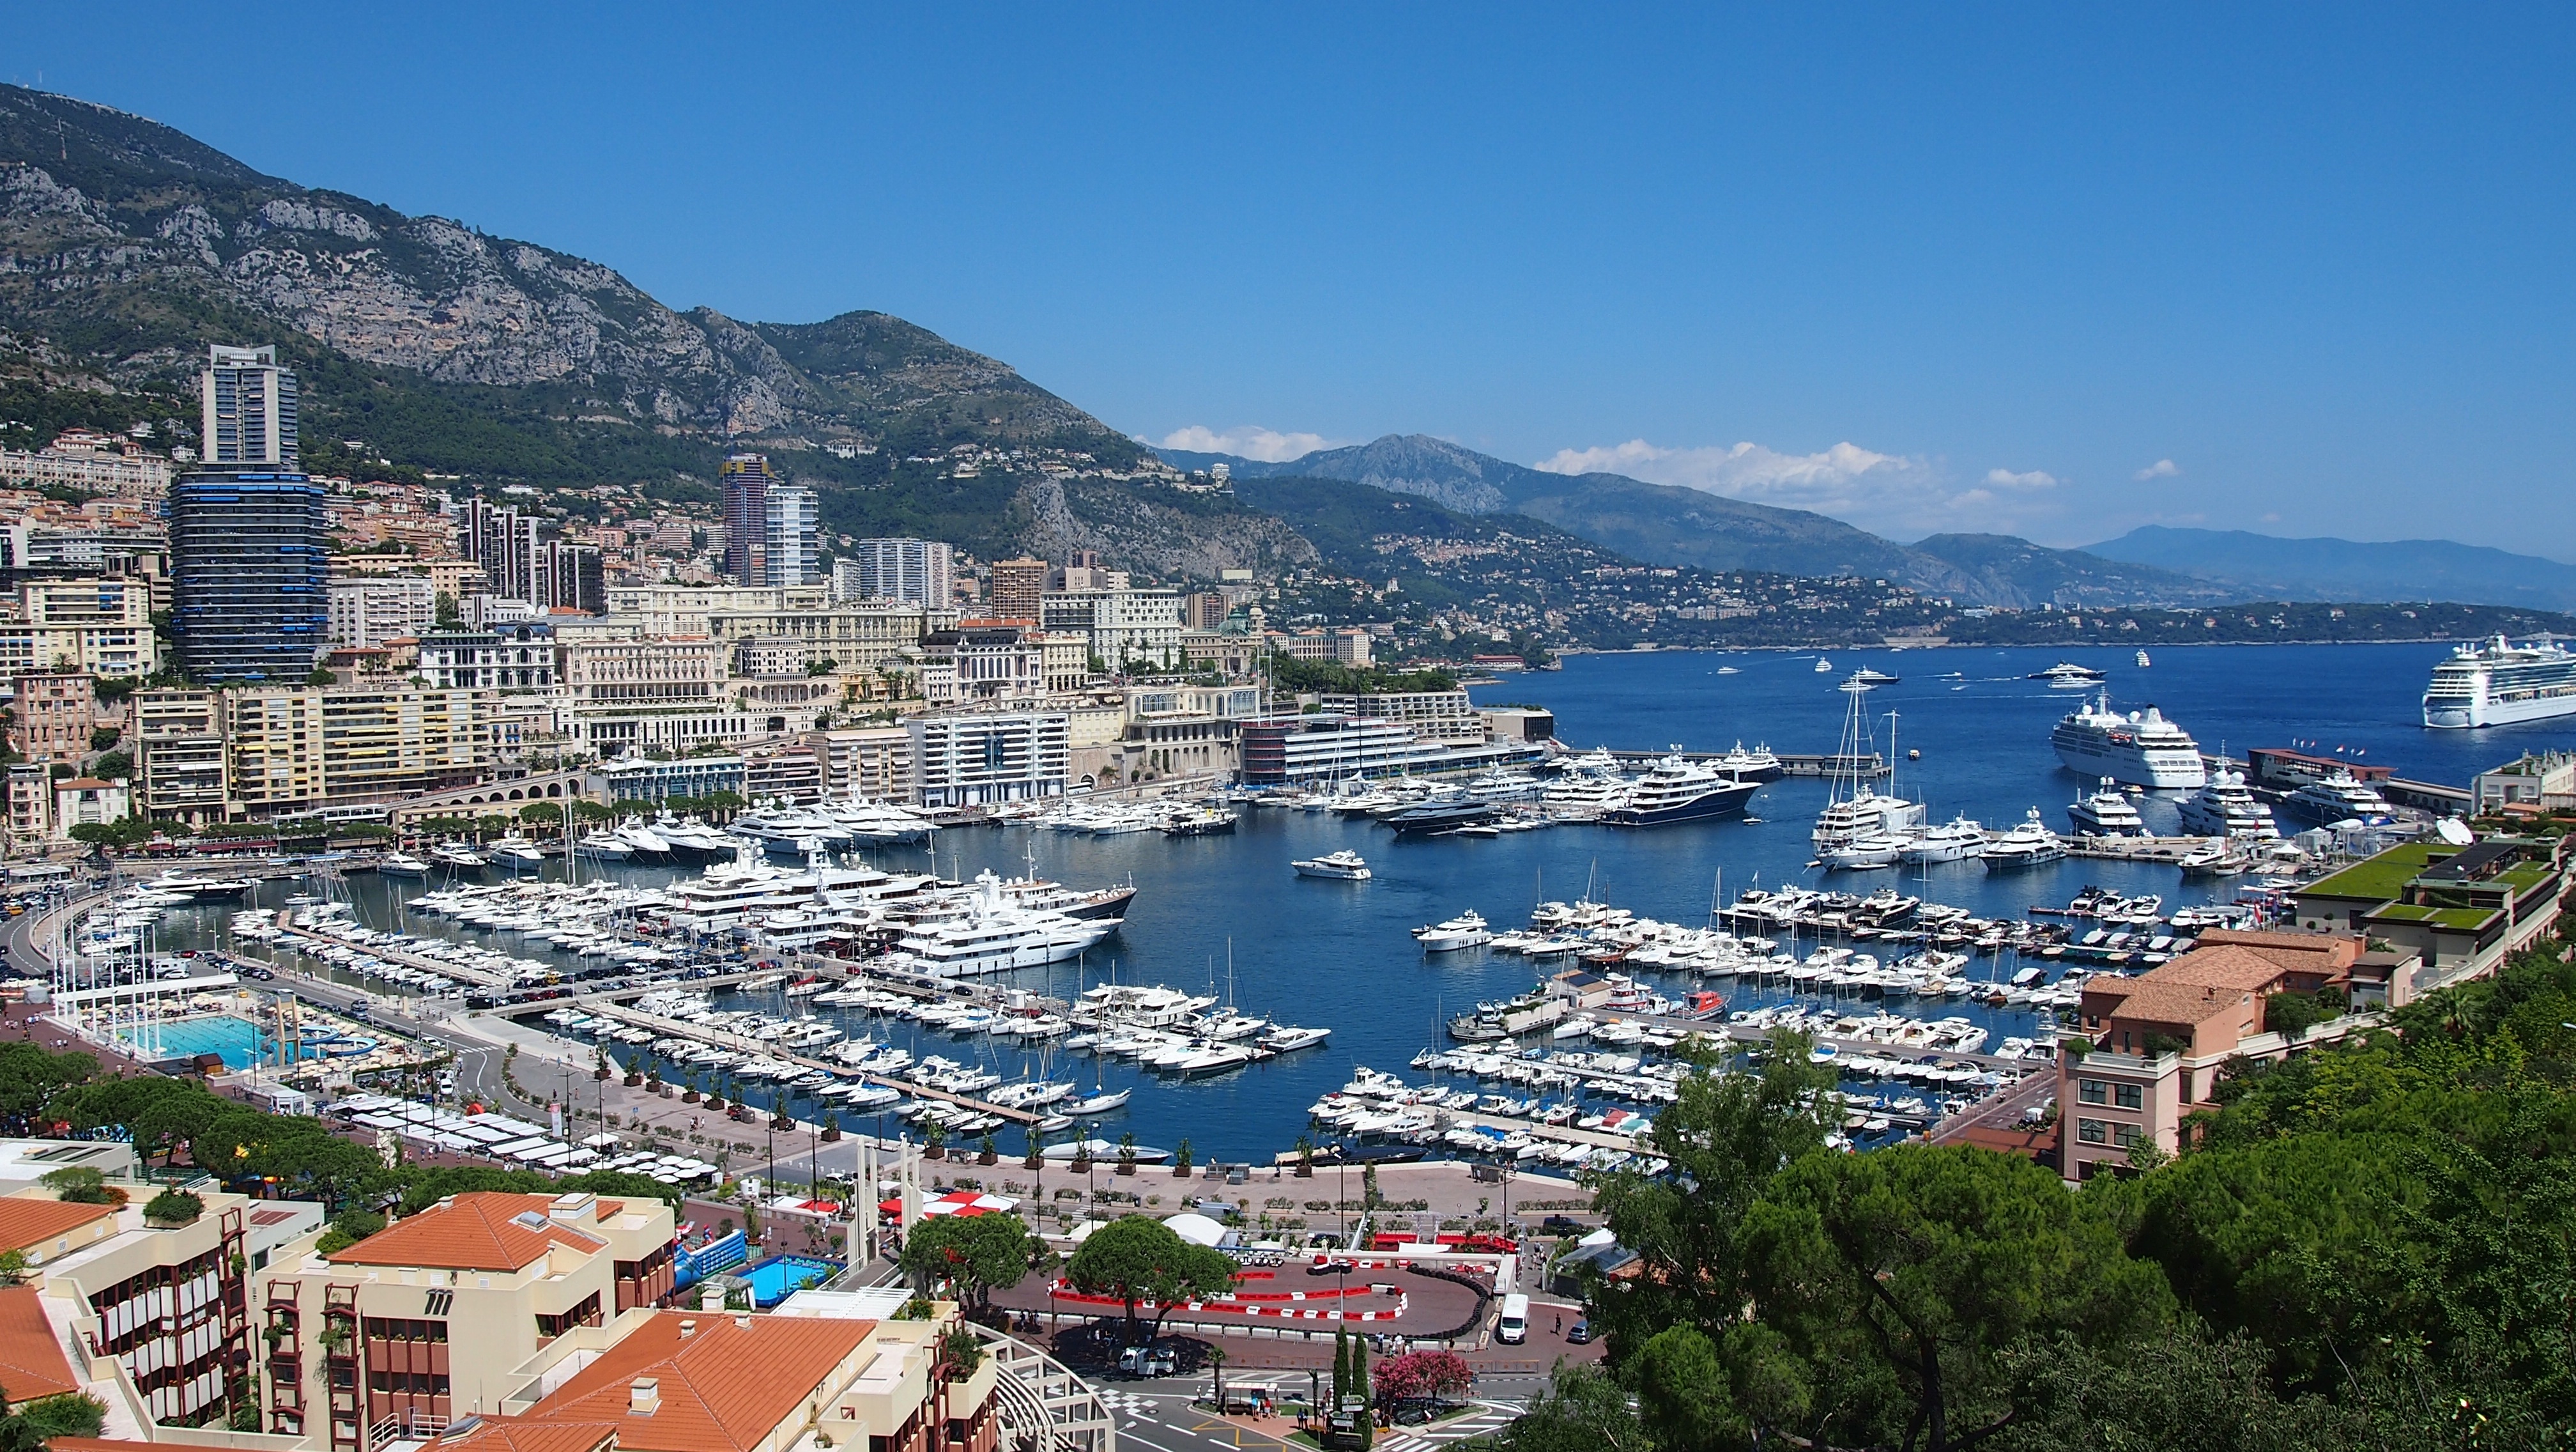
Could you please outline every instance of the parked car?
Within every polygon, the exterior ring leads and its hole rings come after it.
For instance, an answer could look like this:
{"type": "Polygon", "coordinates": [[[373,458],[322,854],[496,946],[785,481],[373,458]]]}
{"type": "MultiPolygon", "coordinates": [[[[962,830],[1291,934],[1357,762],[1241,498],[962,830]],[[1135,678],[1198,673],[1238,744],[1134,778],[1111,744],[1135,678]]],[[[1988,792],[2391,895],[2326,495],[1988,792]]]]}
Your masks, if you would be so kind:
{"type": "Polygon", "coordinates": [[[1569,1345],[1587,1345],[1592,1338],[1592,1330],[1587,1319],[1578,1319],[1566,1332],[1565,1340],[1569,1345]]]}
{"type": "Polygon", "coordinates": [[[1150,1378],[1174,1375],[1178,1369],[1176,1352],[1167,1347],[1151,1346],[1129,1346],[1121,1351],[1118,1361],[1119,1371],[1131,1375],[1150,1378]]]}
{"type": "Polygon", "coordinates": [[[1552,1234],[1582,1234],[1588,1229],[1582,1223],[1566,1215],[1560,1213],[1547,1215],[1542,1223],[1542,1231],[1552,1234]]]}

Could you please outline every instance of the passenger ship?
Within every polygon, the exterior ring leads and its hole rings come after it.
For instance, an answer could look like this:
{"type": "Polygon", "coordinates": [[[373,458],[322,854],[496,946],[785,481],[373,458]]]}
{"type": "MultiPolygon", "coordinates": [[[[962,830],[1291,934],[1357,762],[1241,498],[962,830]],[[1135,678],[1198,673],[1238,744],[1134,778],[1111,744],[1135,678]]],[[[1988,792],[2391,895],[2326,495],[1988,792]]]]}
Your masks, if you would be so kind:
{"type": "Polygon", "coordinates": [[[2517,648],[2500,634],[2481,644],[2459,646],[2452,656],[2435,667],[2422,703],[2422,722],[2428,728],[2470,728],[2526,722],[2576,714],[2576,655],[2547,639],[2517,648]]]}
{"type": "Polygon", "coordinates": [[[2151,789],[2197,789],[2206,783],[2206,768],[2194,739],[2153,707],[2125,714],[2110,710],[2105,692],[2090,708],[2080,707],[2060,719],[2050,738],[2062,763],[2072,771],[2151,789]]]}

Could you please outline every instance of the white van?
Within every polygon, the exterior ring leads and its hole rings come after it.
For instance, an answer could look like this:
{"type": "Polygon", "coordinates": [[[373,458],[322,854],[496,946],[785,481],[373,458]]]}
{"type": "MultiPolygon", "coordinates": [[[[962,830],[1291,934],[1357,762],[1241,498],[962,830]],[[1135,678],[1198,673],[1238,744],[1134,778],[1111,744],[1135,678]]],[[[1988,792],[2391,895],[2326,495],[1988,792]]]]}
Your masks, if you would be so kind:
{"type": "Polygon", "coordinates": [[[1504,1297],[1496,1329],[1496,1340],[1502,1344],[1519,1345],[1527,1339],[1528,1329],[1529,1298],[1523,1294],[1511,1294],[1504,1297]]]}

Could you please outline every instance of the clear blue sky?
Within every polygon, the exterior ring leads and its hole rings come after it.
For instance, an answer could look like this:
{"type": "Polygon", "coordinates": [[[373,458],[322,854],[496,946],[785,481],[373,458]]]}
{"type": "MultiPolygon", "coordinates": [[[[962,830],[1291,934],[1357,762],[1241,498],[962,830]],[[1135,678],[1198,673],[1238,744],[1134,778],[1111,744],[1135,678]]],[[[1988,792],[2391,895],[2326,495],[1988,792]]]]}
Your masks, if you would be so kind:
{"type": "Polygon", "coordinates": [[[85,5],[16,11],[5,74],[167,121],[267,171],[606,261],[667,302],[780,321],[883,308],[1003,359],[1119,428],[1158,440],[1193,426],[1238,439],[1249,426],[1343,442],[1418,430],[1529,463],[1584,449],[1647,475],[1826,507],[1905,537],[1956,524],[2075,544],[2153,521],[2385,539],[2436,534],[2576,559],[2576,329],[2570,179],[2576,11],[2332,6],[1773,8],[1732,17],[1605,7],[902,7],[339,7],[85,5]]]}

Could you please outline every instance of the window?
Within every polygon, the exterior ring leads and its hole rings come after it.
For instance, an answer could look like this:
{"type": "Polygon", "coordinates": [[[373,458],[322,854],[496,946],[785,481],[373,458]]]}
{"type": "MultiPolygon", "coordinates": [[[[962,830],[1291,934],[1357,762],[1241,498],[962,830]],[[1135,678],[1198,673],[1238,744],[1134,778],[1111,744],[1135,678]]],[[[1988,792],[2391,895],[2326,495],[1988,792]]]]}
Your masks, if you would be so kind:
{"type": "Polygon", "coordinates": [[[2092,1144],[2100,1144],[2108,1142],[2109,1126],[2106,1122],[2092,1119],[2079,1119],[2078,1124],[2078,1134],[2081,1142],[2092,1144]]]}
{"type": "Polygon", "coordinates": [[[2099,1105],[2107,1102],[2107,1084],[2103,1081],[2091,1079],[2080,1079],[2079,1084],[2079,1098],[2082,1103],[2099,1105]]]}
{"type": "Polygon", "coordinates": [[[2114,1137],[2117,1144],[2123,1148],[2127,1148],[2145,1137],[2143,1132],[2138,1126],[2122,1123],[2114,1126],[2114,1137]]]}
{"type": "Polygon", "coordinates": [[[2135,1110],[2141,1109],[2143,1105],[2143,1085],[2125,1084],[2113,1085],[2114,1101],[2116,1106],[2124,1109],[2135,1110]]]}

